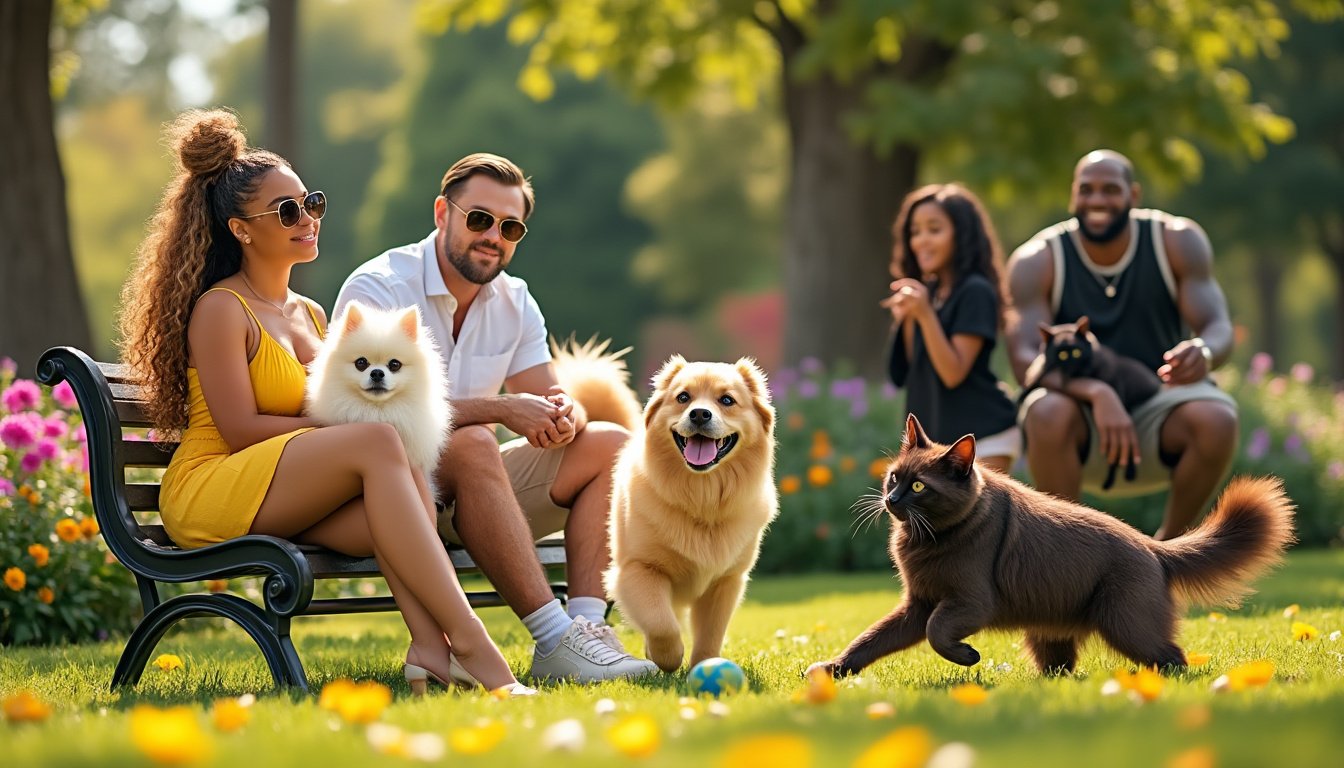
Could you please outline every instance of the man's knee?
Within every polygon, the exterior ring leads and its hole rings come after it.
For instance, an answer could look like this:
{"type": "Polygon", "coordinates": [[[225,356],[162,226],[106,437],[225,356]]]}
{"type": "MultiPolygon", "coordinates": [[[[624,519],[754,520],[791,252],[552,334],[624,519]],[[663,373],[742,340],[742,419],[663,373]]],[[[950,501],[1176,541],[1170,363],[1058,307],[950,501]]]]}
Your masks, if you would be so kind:
{"type": "Polygon", "coordinates": [[[1175,453],[1180,453],[1186,448],[1193,447],[1203,455],[1211,456],[1230,455],[1234,454],[1238,442],[1239,430],[1238,414],[1234,406],[1220,400],[1199,400],[1180,404],[1168,418],[1163,430],[1165,441],[1175,444],[1175,453]],[[1170,430],[1166,429],[1167,424],[1171,426],[1170,430]]]}
{"type": "Polygon", "coordinates": [[[571,449],[600,464],[611,464],[630,437],[630,432],[618,424],[602,421],[589,422],[582,433],[576,437],[571,449]]]}
{"type": "Polygon", "coordinates": [[[1086,437],[1086,424],[1080,406],[1072,397],[1056,392],[1047,392],[1032,403],[1026,414],[1022,425],[1028,446],[1035,445],[1039,447],[1056,447],[1078,442],[1086,437]]]}

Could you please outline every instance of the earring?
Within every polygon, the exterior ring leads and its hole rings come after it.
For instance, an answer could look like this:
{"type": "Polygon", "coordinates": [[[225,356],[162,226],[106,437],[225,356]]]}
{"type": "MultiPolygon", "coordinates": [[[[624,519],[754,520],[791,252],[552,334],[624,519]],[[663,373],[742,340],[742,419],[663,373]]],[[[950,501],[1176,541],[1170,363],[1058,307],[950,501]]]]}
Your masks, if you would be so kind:
{"type": "Polygon", "coordinates": [[[249,236],[243,235],[242,239],[245,244],[249,244],[253,241],[252,240],[249,236]]]}

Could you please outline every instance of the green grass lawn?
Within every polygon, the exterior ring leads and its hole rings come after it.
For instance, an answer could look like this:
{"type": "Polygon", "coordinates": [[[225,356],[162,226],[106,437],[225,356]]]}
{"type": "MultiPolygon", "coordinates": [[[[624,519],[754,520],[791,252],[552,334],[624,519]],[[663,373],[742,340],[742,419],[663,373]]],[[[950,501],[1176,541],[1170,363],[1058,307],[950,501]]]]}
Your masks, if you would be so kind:
{"type": "MultiPolygon", "coordinates": [[[[971,639],[984,660],[970,670],[954,665],[921,646],[881,661],[858,680],[842,682],[834,702],[816,705],[795,700],[806,664],[832,655],[898,600],[897,581],[886,575],[774,577],[754,582],[731,627],[725,654],[744,666],[752,690],[726,699],[726,715],[678,703],[687,693],[684,674],[592,687],[552,686],[535,700],[498,702],[482,694],[433,693],[424,700],[412,700],[399,672],[407,634],[394,614],[296,620],[294,636],[315,691],[336,678],[373,679],[391,686],[395,699],[380,720],[413,731],[449,735],[486,717],[501,722],[507,736],[484,755],[463,755],[450,748],[442,762],[458,765],[598,765],[631,763],[606,739],[610,728],[628,714],[647,713],[659,724],[659,747],[642,765],[849,766],[870,746],[899,727],[919,726],[939,745],[960,741],[974,749],[976,766],[1281,765],[1299,767],[1344,764],[1344,639],[1330,634],[1344,628],[1344,551],[1296,552],[1244,607],[1215,622],[1204,608],[1191,611],[1179,639],[1186,651],[1211,654],[1208,664],[1168,678],[1157,700],[1147,703],[1101,692],[1114,669],[1134,667],[1095,641],[1086,647],[1075,676],[1042,680],[1022,655],[1016,634],[987,633],[971,639]],[[1264,658],[1277,668],[1267,686],[1236,692],[1214,693],[1212,682],[1236,664],[1264,658]],[[567,717],[581,721],[587,742],[578,752],[547,753],[542,735],[547,727],[567,717]],[[756,736],[788,733],[803,740],[811,749],[783,758],[764,748],[731,751],[756,736]],[[974,708],[954,701],[947,689],[969,681],[989,690],[988,700],[974,708]],[[1294,642],[1289,628],[1296,619],[1321,630],[1312,641],[1294,642]],[[872,719],[865,710],[876,701],[894,705],[895,717],[872,719]],[[598,713],[598,700],[614,700],[616,713],[598,713]],[[1283,615],[1290,604],[1301,606],[1294,620],[1283,615]]],[[[166,636],[157,652],[179,654],[186,668],[168,673],[150,668],[138,689],[112,693],[106,688],[121,647],[117,642],[58,648],[0,650],[0,698],[30,689],[56,710],[44,723],[0,723],[0,755],[5,766],[145,764],[129,736],[129,712],[135,704],[186,705],[195,710],[212,750],[206,764],[250,766],[405,764],[407,759],[375,753],[362,726],[346,724],[317,706],[316,696],[272,692],[269,673],[243,632],[229,625],[199,623],[166,636]],[[240,732],[222,734],[211,726],[208,708],[213,699],[258,693],[250,721],[240,732]]],[[[517,672],[526,671],[531,647],[520,623],[505,609],[487,609],[481,614],[517,672]]],[[[640,645],[628,627],[621,626],[627,644],[640,645]]]]}

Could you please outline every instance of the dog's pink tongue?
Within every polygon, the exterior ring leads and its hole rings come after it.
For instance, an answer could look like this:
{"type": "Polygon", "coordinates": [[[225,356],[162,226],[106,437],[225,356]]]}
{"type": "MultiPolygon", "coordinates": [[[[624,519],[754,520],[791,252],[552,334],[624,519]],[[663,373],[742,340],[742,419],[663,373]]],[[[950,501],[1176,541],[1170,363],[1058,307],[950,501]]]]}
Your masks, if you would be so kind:
{"type": "Polygon", "coordinates": [[[713,461],[717,454],[716,444],[714,440],[704,436],[698,435],[688,438],[683,454],[686,461],[695,466],[703,466],[713,461]]]}

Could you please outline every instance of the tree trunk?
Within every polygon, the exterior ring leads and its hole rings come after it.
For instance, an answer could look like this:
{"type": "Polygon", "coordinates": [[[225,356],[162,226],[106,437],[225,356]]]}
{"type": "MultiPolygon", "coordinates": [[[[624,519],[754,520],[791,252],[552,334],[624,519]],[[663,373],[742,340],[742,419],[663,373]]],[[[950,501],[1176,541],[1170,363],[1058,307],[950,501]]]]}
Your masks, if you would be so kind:
{"type": "MultiPolygon", "coordinates": [[[[303,176],[298,137],[297,116],[299,112],[297,64],[298,54],[298,0],[267,0],[268,24],[266,43],[265,102],[265,147],[284,158],[303,176]]],[[[309,293],[310,270],[299,268],[291,273],[290,287],[298,293],[309,293]]]]}
{"type": "Polygon", "coordinates": [[[827,73],[801,79],[795,69],[797,55],[806,43],[797,29],[787,27],[777,33],[783,55],[784,103],[791,139],[791,166],[784,276],[786,305],[784,352],[786,363],[795,364],[806,357],[816,357],[831,367],[842,360],[853,364],[858,372],[873,382],[885,376],[890,316],[878,303],[889,294],[893,222],[902,198],[916,186],[921,151],[913,145],[899,144],[883,154],[853,140],[843,124],[848,115],[861,106],[869,80],[878,74],[911,82],[927,82],[942,77],[955,52],[930,41],[912,37],[904,41],[901,61],[842,83],[827,73]]]}
{"type": "Polygon", "coordinates": [[[1256,255],[1254,271],[1256,284],[1255,289],[1260,308],[1261,329],[1259,334],[1260,350],[1270,355],[1278,364],[1282,364],[1283,338],[1281,329],[1282,313],[1280,290],[1282,279],[1282,264],[1271,255],[1262,253],[1256,255]]]}
{"type": "Polygon", "coordinates": [[[0,103],[7,107],[0,111],[0,238],[0,356],[11,356],[19,365],[19,376],[31,377],[39,354],[52,345],[72,345],[90,351],[91,337],[70,247],[64,180],[55,136],[49,76],[52,0],[27,0],[0,3],[0,103]]]}
{"type": "Polygon", "coordinates": [[[1344,305],[1344,252],[1344,230],[1332,237],[1324,238],[1322,243],[1323,250],[1331,262],[1335,279],[1335,301],[1333,307],[1335,330],[1332,337],[1334,341],[1330,346],[1330,376],[1336,383],[1344,383],[1344,305]]]}

